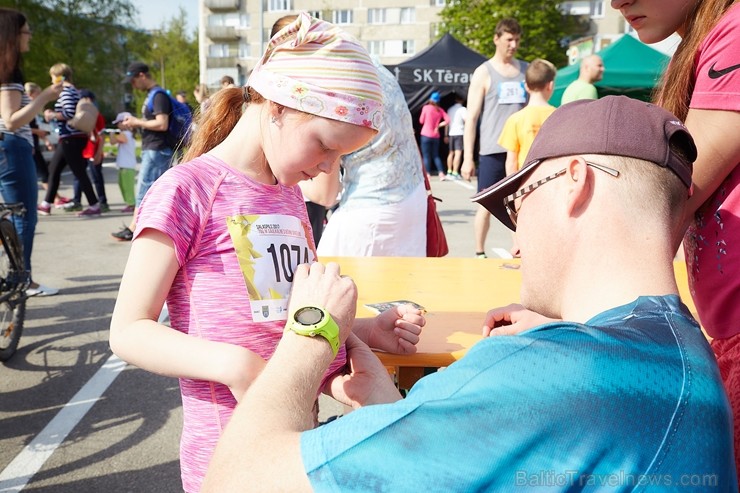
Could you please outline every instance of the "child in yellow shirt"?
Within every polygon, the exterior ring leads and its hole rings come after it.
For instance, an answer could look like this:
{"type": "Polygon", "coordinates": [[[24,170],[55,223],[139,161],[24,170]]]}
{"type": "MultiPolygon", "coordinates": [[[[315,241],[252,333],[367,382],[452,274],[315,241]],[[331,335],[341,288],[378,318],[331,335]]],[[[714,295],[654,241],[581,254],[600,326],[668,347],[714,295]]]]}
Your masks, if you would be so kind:
{"type": "MultiPolygon", "coordinates": [[[[528,105],[510,116],[506,121],[498,142],[503,147],[507,150],[505,169],[507,176],[518,171],[523,164],[536,135],[544,121],[557,109],[548,103],[554,88],[554,80],[557,70],[551,62],[543,59],[535,59],[530,64],[525,73],[525,88],[529,95],[528,105]]],[[[519,257],[519,250],[515,235],[510,253],[515,257],[519,257]]]]}
{"type": "Polygon", "coordinates": [[[525,87],[529,95],[529,101],[526,107],[510,116],[507,120],[498,141],[499,145],[507,149],[506,170],[506,176],[516,172],[523,164],[534,139],[541,125],[556,108],[547,103],[553,92],[556,69],[552,63],[543,59],[535,59],[530,64],[525,73],[525,87]]]}

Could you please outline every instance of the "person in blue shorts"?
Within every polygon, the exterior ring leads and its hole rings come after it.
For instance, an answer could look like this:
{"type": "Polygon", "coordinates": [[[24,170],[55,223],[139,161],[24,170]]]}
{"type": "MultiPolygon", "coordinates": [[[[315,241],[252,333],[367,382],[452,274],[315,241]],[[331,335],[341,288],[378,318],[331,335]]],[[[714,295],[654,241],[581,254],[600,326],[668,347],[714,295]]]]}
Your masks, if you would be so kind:
{"type": "Polygon", "coordinates": [[[338,264],[303,264],[296,272],[290,303],[291,316],[273,358],[242,398],[214,454],[203,491],[240,491],[259,485],[260,491],[389,491],[393,492],[506,491],[656,491],[737,492],[732,440],[732,418],[715,359],[702,331],[679,297],[673,269],[673,240],[689,195],[696,148],[686,128],[673,115],[656,106],[624,97],[611,96],[597,100],[582,100],[560,107],[541,127],[522,169],[478,194],[474,199],[517,234],[521,249],[521,306],[490,310],[484,323],[487,335],[458,362],[420,380],[403,400],[379,360],[350,333],[357,297],[354,281],[341,275],[338,264]],[[356,410],[316,429],[311,429],[311,410],[322,374],[333,358],[331,342],[338,338],[347,343],[350,371],[332,382],[333,395],[356,410]],[[317,337],[305,337],[301,324],[316,321],[317,337]],[[323,315],[304,319],[307,312],[323,315]]]}

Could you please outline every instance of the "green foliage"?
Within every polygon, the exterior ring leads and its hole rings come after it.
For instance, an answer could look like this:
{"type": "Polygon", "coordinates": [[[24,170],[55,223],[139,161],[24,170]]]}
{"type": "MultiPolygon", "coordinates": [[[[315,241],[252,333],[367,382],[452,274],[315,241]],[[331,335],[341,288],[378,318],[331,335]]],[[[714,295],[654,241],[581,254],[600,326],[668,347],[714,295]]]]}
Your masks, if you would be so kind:
{"type": "Polygon", "coordinates": [[[31,52],[24,54],[23,68],[26,81],[37,82],[42,88],[50,83],[49,68],[56,63],[67,63],[74,72],[73,81],[78,88],[87,88],[93,91],[104,114],[112,114],[116,105],[122,101],[124,92],[120,84],[112,81],[121,78],[121,65],[126,56],[126,47],[133,32],[124,26],[133,24],[134,11],[128,0],[30,0],[16,1],[0,0],[0,5],[18,9],[25,14],[32,29],[31,52]]]}
{"type": "Polygon", "coordinates": [[[172,20],[154,33],[145,32],[136,27],[137,12],[130,0],[0,0],[0,6],[14,8],[24,13],[33,32],[30,52],[24,54],[23,65],[25,80],[35,82],[43,88],[50,83],[48,71],[53,64],[62,62],[72,67],[74,74],[73,81],[78,88],[88,88],[96,94],[98,105],[107,121],[111,121],[117,112],[127,110],[138,115],[143,99],[143,94],[131,95],[132,88],[122,83],[127,66],[131,61],[140,60],[149,65],[157,81],[161,81],[162,65],[164,65],[165,87],[174,93],[181,89],[190,92],[198,80],[198,50],[196,33],[185,33],[185,12],[181,9],[172,20]]]}
{"type": "Polygon", "coordinates": [[[488,57],[493,56],[494,50],[493,39],[496,25],[502,18],[511,17],[517,19],[523,30],[521,43],[516,57],[529,61],[535,58],[544,58],[559,66],[567,65],[566,49],[560,46],[560,40],[573,33],[577,28],[575,21],[572,16],[563,15],[558,8],[558,2],[551,0],[450,0],[448,4],[441,12],[442,25],[441,32],[448,32],[469,47],[488,57]]]}
{"type": "MultiPolygon", "coordinates": [[[[137,59],[149,65],[153,78],[161,86],[170,91],[173,96],[180,90],[185,90],[192,105],[192,92],[199,79],[198,48],[197,36],[189,36],[186,31],[186,12],[181,8],[176,16],[174,16],[158,30],[153,32],[149,38],[146,47],[137,59]]],[[[134,92],[134,108],[139,112],[145,97],[144,93],[134,92]]]]}

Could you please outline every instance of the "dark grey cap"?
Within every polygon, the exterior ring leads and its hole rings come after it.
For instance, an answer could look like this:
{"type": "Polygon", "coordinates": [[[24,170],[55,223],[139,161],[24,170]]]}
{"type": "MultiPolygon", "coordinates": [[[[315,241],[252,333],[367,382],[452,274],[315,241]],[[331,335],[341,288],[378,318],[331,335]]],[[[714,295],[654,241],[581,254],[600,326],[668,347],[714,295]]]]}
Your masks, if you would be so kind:
{"type": "Polygon", "coordinates": [[[132,79],[140,73],[149,73],[149,66],[142,62],[133,62],[127,67],[127,71],[125,77],[123,81],[125,83],[130,83],[132,79]]]}
{"type": "Polygon", "coordinates": [[[625,156],[652,162],[659,166],[668,168],[676,174],[686,186],[690,189],[693,163],[698,155],[693,139],[681,121],[671,113],[655,105],[623,96],[608,96],[597,100],[579,100],[561,106],[544,122],[536,136],[524,164],[520,170],[477,194],[471,200],[481,204],[509,229],[515,230],[504,205],[504,199],[518,190],[524,177],[541,162],[547,159],[566,156],[587,154],[625,156]]]}

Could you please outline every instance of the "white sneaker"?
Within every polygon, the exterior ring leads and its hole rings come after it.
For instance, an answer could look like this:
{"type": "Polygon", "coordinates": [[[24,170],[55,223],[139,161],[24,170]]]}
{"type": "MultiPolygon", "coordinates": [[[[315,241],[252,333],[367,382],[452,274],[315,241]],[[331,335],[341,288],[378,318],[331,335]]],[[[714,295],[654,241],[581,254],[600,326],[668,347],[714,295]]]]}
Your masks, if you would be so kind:
{"type": "Polygon", "coordinates": [[[37,296],[41,297],[46,296],[51,296],[59,294],[59,289],[46,286],[40,284],[35,288],[30,287],[26,290],[26,294],[28,297],[37,296]]]}

